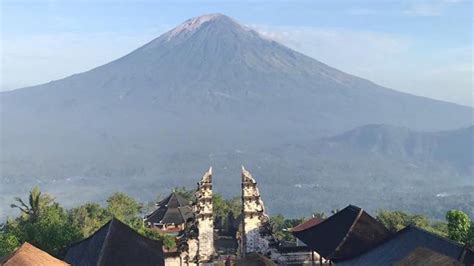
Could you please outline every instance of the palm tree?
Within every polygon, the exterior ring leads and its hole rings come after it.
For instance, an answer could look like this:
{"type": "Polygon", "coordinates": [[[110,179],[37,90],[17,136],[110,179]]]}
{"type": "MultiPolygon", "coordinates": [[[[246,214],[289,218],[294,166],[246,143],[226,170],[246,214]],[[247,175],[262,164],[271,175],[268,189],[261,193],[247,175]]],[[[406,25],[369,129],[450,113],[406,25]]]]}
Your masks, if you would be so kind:
{"type": "Polygon", "coordinates": [[[33,222],[37,220],[39,218],[40,212],[41,207],[47,205],[50,201],[48,197],[43,196],[39,188],[38,187],[34,187],[30,192],[28,205],[19,197],[14,197],[15,201],[19,203],[19,205],[15,204],[10,204],[11,208],[17,208],[23,213],[28,216],[33,222]]]}

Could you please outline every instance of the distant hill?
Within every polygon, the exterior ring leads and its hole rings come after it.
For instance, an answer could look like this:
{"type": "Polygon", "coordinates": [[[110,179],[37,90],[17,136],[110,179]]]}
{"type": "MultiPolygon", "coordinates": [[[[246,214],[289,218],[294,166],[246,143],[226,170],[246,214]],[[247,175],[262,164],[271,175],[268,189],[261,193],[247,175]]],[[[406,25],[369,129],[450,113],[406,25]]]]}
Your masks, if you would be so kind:
{"type": "MultiPolygon", "coordinates": [[[[470,162],[462,161],[465,147],[450,138],[424,136],[419,142],[416,134],[398,130],[387,134],[395,138],[371,145],[372,136],[364,130],[326,140],[360,151],[367,149],[376,153],[395,156],[378,158],[381,164],[375,165],[364,158],[352,157],[343,162],[338,156],[327,160],[329,155],[312,153],[307,150],[319,137],[327,137],[367,124],[387,124],[425,131],[449,130],[471,126],[473,108],[412,95],[385,88],[364,79],[345,73],[263,37],[254,31],[221,14],[212,14],[191,19],[119,59],[86,72],[36,86],[0,93],[1,114],[0,197],[2,203],[37,184],[52,192],[69,205],[82,200],[102,199],[113,190],[124,190],[143,199],[154,199],[157,193],[163,193],[174,186],[193,185],[202,171],[212,164],[216,173],[216,186],[228,195],[238,194],[239,166],[243,163],[256,173],[267,194],[298,192],[288,186],[321,180],[327,188],[322,194],[308,193],[313,198],[301,199],[301,208],[289,208],[288,202],[274,197],[272,206],[296,216],[321,206],[339,206],[343,201],[359,199],[352,193],[345,193],[349,181],[376,173],[380,178],[370,184],[371,188],[399,184],[392,179],[395,173],[411,176],[425,186],[433,186],[433,180],[442,180],[466,166],[470,162]],[[460,163],[454,168],[429,169],[399,170],[400,162],[392,158],[441,159],[460,163]],[[323,193],[348,195],[339,199],[323,193]],[[451,153],[439,154],[445,146],[451,153]]],[[[455,180],[465,180],[465,174],[458,174],[455,180]]],[[[415,195],[407,195],[404,200],[413,201],[415,195]]],[[[375,206],[374,195],[366,198],[375,206]]],[[[361,182],[351,187],[362,189],[361,182]]]]}
{"type": "Polygon", "coordinates": [[[378,155],[385,158],[423,163],[448,164],[458,170],[468,172],[472,175],[473,171],[474,135],[474,126],[469,127],[456,130],[439,132],[419,132],[413,131],[407,128],[384,125],[366,125],[329,138],[324,138],[321,142],[326,148],[334,150],[339,149],[346,153],[349,151],[360,154],[358,156],[378,155]]]}

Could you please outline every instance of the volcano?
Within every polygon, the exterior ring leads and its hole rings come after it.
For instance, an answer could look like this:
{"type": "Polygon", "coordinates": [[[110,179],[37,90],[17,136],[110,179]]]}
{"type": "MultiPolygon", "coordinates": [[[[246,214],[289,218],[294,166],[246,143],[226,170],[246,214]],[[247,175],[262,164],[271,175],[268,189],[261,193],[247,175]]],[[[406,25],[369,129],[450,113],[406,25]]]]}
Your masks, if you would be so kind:
{"type": "MultiPolygon", "coordinates": [[[[403,93],[377,85],[367,80],[343,72],[264,37],[255,31],[222,14],[210,14],[191,19],[119,59],[85,72],[40,85],[0,93],[2,109],[1,144],[1,182],[8,185],[38,183],[53,187],[53,181],[71,187],[78,183],[83,190],[69,190],[86,197],[90,194],[99,197],[109,189],[132,190],[141,195],[151,195],[160,183],[160,189],[194,183],[194,176],[213,163],[218,176],[221,169],[222,183],[232,180],[242,162],[255,167],[279,167],[279,163],[268,159],[271,155],[262,155],[262,151],[286,144],[304,144],[317,138],[331,136],[353,128],[369,124],[386,124],[424,131],[449,130],[469,126],[472,122],[472,108],[403,93]]],[[[281,154],[280,160],[297,160],[281,154]]],[[[310,174],[302,173],[308,179],[310,174]]]]}

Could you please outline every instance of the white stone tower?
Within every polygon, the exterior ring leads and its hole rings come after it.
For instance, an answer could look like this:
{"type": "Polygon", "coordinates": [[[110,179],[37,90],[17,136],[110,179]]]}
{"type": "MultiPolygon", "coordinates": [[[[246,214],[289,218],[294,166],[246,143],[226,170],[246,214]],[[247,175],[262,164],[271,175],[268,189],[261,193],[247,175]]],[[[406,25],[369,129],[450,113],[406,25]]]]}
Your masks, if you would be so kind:
{"type": "Polygon", "coordinates": [[[267,256],[273,258],[276,253],[276,249],[272,248],[276,245],[276,241],[272,234],[271,228],[268,215],[265,212],[265,208],[258,189],[256,181],[248,171],[242,166],[242,217],[243,217],[240,234],[240,252],[241,256],[245,256],[246,253],[256,252],[267,256]]]}
{"type": "Polygon", "coordinates": [[[195,220],[198,233],[197,242],[198,246],[197,251],[197,259],[200,264],[211,262],[214,254],[214,224],[213,213],[212,190],[212,166],[206,173],[205,173],[200,182],[198,182],[198,187],[195,194],[196,198],[195,211],[195,220]]]}

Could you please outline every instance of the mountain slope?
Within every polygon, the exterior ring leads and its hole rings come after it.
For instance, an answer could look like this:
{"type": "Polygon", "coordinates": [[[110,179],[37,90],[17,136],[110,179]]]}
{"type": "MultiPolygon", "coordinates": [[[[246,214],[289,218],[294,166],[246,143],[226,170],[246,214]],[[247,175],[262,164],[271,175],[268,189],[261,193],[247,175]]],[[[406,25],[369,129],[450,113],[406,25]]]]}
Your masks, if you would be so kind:
{"type": "Polygon", "coordinates": [[[151,114],[155,111],[185,114],[204,114],[216,112],[243,118],[258,116],[266,120],[270,116],[279,116],[279,121],[296,120],[301,124],[312,123],[308,128],[315,132],[323,130],[334,133],[338,131],[370,123],[386,123],[431,130],[446,129],[469,125],[472,112],[470,108],[401,93],[383,88],[366,80],[344,73],[272,41],[260,37],[257,33],[238,24],[226,16],[215,14],[192,19],[120,59],[87,72],[45,84],[1,94],[6,118],[17,115],[20,110],[34,116],[39,112],[47,116],[73,115],[77,112],[95,114],[109,111],[108,118],[123,109],[140,109],[136,113],[151,114]]]}
{"type": "MultiPolygon", "coordinates": [[[[238,194],[238,166],[244,163],[262,175],[261,182],[269,188],[268,192],[285,191],[291,182],[307,181],[320,174],[319,178],[332,176],[331,192],[339,193],[345,186],[333,186],[348,182],[348,175],[358,171],[359,177],[366,172],[368,166],[359,166],[355,159],[346,174],[340,174],[341,162],[324,162],[324,155],[313,158],[311,153],[288,149],[278,153],[270,152],[285,144],[295,144],[303,146],[322,136],[330,136],[366,124],[389,124],[419,130],[446,130],[469,126],[472,122],[472,108],[410,95],[381,87],[367,80],[350,75],[265,38],[221,14],[212,14],[191,19],[125,56],[89,71],[41,85],[0,93],[1,115],[0,142],[0,194],[6,202],[9,197],[27,191],[29,186],[37,184],[52,190],[62,199],[71,203],[83,199],[102,199],[106,193],[116,190],[124,190],[137,196],[154,198],[156,192],[164,193],[173,186],[194,185],[196,175],[211,163],[219,176],[216,180],[216,188],[220,183],[225,194],[238,194]]],[[[384,185],[384,171],[396,166],[387,163],[375,170],[381,177],[379,185],[384,185]]],[[[405,175],[420,178],[428,172],[423,170],[411,170],[405,175]]],[[[432,179],[443,180],[445,174],[441,171],[432,179]]],[[[286,203],[275,198],[275,207],[286,203]]]]}
{"type": "Polygon", "coordinates": [[[366,125],[346,132],[339,135],[321,140],[320,144],[324,147],[331,150],[339,150],[344,153],[351,151],[358,154],[357,157],[380,156],[389,159],[416,163],[435,164],[448,164],[452,167],[461,171],[468,172],[472,175],[474,162],[474,126],[469,127],[456,130],[439,132],[417,132],[406,128],[383,125],[366,125]]]}

